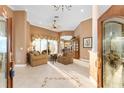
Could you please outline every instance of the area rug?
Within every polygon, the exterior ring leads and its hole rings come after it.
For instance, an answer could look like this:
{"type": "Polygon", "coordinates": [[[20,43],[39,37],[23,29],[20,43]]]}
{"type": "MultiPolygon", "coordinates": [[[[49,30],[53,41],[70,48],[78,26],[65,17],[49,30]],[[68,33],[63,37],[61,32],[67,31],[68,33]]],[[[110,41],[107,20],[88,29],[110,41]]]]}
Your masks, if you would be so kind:
{"type": "Polygon", "coordinates": [[[74,77],[68,77],[70,78],[62,77],[45,77],[43,81],[42,80],[42,84],[41,87],[44,88],[76,88],[81,87],[81,84],[78,78],[74,77]]]}

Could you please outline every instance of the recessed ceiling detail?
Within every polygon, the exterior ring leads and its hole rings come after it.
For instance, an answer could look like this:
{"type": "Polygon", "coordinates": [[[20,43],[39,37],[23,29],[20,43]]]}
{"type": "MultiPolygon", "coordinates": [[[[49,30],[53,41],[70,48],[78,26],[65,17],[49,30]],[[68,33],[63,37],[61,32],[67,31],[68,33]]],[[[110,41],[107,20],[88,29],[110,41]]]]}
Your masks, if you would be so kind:
{"type": "MultiPolygon", "coordinates": [[[[45,28],[50,30],[57,31],[71,31],[75,30],[78,25],[79,25],[81,21],[83,21],[92,17],[92,5],[73,5],[71,6],[69,11],[67,10],[62,11],[64,12],[60,11],[55,11],[55,10],[52,5],[11,5],[13,6],[9,6],[14,10],[25,10],[27,11],[27,15],[28,19],[27,19],[30,23],[30,24],[45,28]],[[53,25],[53,20],[54,16],[57,16],[55,15],[59,16],[59,20],[58,18],[57,23],[58,24],[60,25],[56,28],[57,29],[51,28],[52,23],[53,25]]],[[[104,8],[100,10],[103,11],[107,8],[103,6],[101,7],[104,8]]]]}

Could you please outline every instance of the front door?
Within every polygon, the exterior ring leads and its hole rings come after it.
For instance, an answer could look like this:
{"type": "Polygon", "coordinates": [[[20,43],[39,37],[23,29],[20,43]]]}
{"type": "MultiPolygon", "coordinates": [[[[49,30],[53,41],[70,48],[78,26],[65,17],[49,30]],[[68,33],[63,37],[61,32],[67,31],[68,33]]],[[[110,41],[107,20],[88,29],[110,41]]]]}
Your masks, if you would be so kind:
{"type": "Polygon", "coordinates": [[[7,62],[7,38],[6,25],[6,19],[2,17],[0,17],[0,87],[7,87],[7,74],[6,76],[7,68],[6,69],[7,62]]]}
{"type": "Polygon", "coordinates": [[[0,88],[12,87],[12,78],[10,74],[11,68],[12,70],[11,55],[11,43],[12,45],[11,40],[11,32],[10,34],[11,30],[11,21],[12,23],[11,19],[7,19],[2,16],[0,16],[0,88]]]}

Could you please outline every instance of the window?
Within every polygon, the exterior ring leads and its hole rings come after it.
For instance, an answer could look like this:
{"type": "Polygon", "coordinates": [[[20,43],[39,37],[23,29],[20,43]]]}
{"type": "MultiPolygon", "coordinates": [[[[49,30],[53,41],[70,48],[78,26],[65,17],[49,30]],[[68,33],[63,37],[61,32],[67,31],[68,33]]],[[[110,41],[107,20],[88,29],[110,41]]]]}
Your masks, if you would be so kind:
{"type": "Polygon", "coordinates": [[[48,47],[50,51],[50,54],[54,54],[58,53],[58,45],[56,40],[48,40],[48,47]]]}
{"type": "Polygon", "coordinates": [[[35,39],[32,43],[32,44],[35,48],[36,51],[40,51],[40,37],[39,39],[35,39]]]}
{"type": "Polygon", "coordinates": [[[42,39],[38,38],[39,39],[35,39],[32,43],[32,44],[36,51],[38,51],[42,52],[43,50],[47,50],[47,40],[46,39],[42,39]]]}
{"type": "Polygon", "coordinates": [[[41,39],[40,42],[40,50],[42,53],[43,50],[47,50],[47,39],[41,39]]]}
{"type": "Polygon", "coordinates": [[[58,45],[56,40],[48,40],[47,42],[47,39],[43,39],[37,38],[39,39],[36,39],[32,42],[33,48],[37,51],[43,52],[41,51],[49,49],[50,50],[50,54],[54,54],[58,53],[58,45]]]}

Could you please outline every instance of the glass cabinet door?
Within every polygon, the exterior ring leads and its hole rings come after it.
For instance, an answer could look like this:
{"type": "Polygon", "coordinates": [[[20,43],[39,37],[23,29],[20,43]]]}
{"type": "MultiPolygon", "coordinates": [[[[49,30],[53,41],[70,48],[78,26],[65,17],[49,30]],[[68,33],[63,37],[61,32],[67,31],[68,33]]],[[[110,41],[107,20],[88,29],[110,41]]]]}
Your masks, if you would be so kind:
{"type": "Polygon", "coordinates": [[[124,24],[119,22],[113,21],[109,21],[104,23],[103,40],[103,86],[105,87],[109,87],[107,88],[112,87],[110,88],[114,87],[118,87],[119,88],[124,87],[124,63],[123,65],[124,61],[124,28],[123,30],[124,24]]]}
{"type": "Polygon", "coordinates": [[[6,76],[7,68],[6,69],[7,65],[6,67],[7,61],[7,38],[6,25],[6,20],[2,17],[0,17],[0,88],[8,87],[7,86],[7,74],[6,76]]]}

